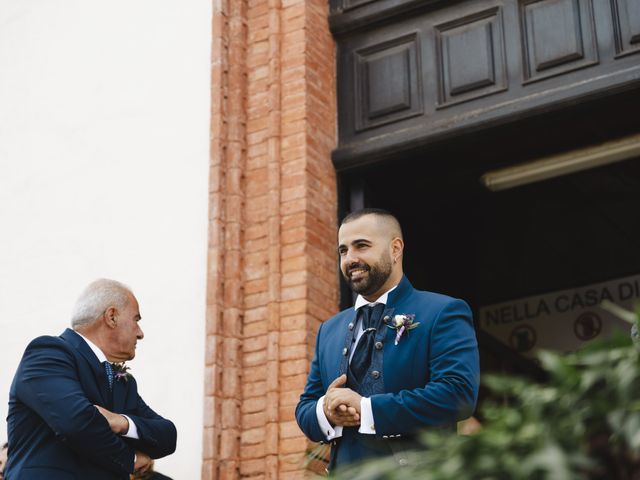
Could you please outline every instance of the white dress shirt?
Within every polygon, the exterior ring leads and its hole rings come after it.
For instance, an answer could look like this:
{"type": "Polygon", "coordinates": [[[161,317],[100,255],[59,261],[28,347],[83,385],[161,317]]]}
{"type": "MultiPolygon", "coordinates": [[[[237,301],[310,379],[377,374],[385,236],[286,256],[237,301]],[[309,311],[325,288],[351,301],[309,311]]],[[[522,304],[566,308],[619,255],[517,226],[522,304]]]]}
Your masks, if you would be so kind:
{"type": "MultiPolygon", "coordinates": [[[[343,427],[338,425],[332,426],[326,417],[323,406],[324,406],[324,395],[318,399],[316,406],[316,413],[319,425],[325,435],[327,440],[331,440],[342,436],[343,427]]],[[[359,433],[366,434],[375,434],[375,424],[372,411],[371,400],[369,397],[362,397],[361,401],[359,433]]],[[[354,311],[358,312],[358,309],[366,305],[372,306],[378,303],[386,305],[388,294],[398,286],[396,285],[387,291],[374,301],[370,302],[360,295],[356,299],[354,307],[354,311]]],[[[357,345],[364,331],[361,319],[359,319],[356,326],[356,340],[355,345],[357,345]]],[[[350,362],[356,348],[353,348],[349,358],[350,362]]]]}
{"type": "MultiPolygon", "coordinates": [[[[80,337],[84,340],[91,349],[98,359],[101,364],[106,361],[108,361],[105,354],[103,353],[101,349],[88,339],[76,331],[80,337]]],[[[122,415],[128,420],[129,429],[126,433],[121,436],[130,438],[139,439],[139,437],[135,423],[126,415],[122,415]]]]}

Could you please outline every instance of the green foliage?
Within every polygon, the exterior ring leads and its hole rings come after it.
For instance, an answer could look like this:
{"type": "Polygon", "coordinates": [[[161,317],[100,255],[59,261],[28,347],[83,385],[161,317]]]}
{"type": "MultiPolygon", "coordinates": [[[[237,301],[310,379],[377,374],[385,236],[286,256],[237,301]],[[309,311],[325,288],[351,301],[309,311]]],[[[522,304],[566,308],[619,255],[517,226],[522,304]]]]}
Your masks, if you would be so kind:
{"type": "MultiPolygon", "coordinates": [[[[549,377],[547,382],[539,384],[526,379],[505,376],[487,375],[482,380],[497,400],[486,401],[481,409],[482,428],[472,436],[462,436],[435,431],[425,432],[422,437],[426,449],[411,454],[409,466],[400,467],[390,458],[369,462],[343,472],[338,476],[353,479],[491,480],[622,480],[640,478],[640,354],[628,335],[620,334],[611,338],[594,342],[580,351],[566,355],[544,352],[538,356],[549,377]]],[[[640,315],[635,315],[635,323],[639,321],[640,315]]]]}

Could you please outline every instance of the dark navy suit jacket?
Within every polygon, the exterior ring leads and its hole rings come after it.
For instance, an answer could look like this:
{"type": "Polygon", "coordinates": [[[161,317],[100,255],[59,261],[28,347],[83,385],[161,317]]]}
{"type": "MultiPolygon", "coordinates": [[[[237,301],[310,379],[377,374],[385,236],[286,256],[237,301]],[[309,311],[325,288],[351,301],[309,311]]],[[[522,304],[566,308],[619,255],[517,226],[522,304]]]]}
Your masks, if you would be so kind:
{"type": "Polygon", "coordinates": [[[11,386],[7,421],[9,450],[9,457],[5,473],[6,480],[89,480],[126,479],[133,470],[135,449],[144,452],[154,458],[162,457],[174,452],[176,444],[176,430],[172,422],[161,417],[145,404],[138,394],[136,380],[132,377],[116,380],[110,392],[104,368],[86,342],[74,331],[68,329],[59,337],[42,336],[32,341],[26,349],[11,386]],[[111,411],[129,416],[136,425],[140,439],[136,440],[122,437],[113,433],[104,418],[93,405],[99,405],[111,411]]]}
{"type": "MultiPolygon", "coordinates": [[[[469,308],[465,302],[446,296],[414,289],[405,276],[396,288],[390,293],[383,315],[391,317],[397,314],[415,314],[414,323],[420,323],[400,339],[398,345],[394,345],[395,330],[383,326],[384,331],[376,333],[376,339],[382,341],[381,356],[376,360],[382,371],[374,372],[379,383],[376,394],[370,395],[376,435],[357,434],[357,427],[343,428],[343,437],[332,447],[332,460],[339,453],[335,467],[351,463],[378,452],[383,452],[387,438],[409,437],[426,427],[437,427],[455,426],[456,421],[471,415],[475,407],[479,385],[479,359],[476,337],[469,308]],[[382,448],[371,448],[376,441],[381,442],[382,448]]],[[[313,441],[326,441],[326,432],[321,431],[316,415],[316,405],[319,398],[325,394],[330,383],[345,371],[345,347],[348,347],[349,323],[355,323],[356,313],[352,307],[339,313],[321,325],[317,333],[315,353],[305,389],[296,408],[296,419],[303,432],[313,441]]]]}

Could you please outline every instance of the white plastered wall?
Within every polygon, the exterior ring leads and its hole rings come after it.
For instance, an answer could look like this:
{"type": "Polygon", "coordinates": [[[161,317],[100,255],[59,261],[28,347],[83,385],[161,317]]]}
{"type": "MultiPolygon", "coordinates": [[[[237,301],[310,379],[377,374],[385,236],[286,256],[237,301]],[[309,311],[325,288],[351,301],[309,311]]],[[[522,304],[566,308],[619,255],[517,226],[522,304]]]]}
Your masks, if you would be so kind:
{"type": "Polygon", "coordinates": [[[207,0],[119,0],[107,2],[91,0],[0,0],[0,441],[6,440],[7,391],[26,343],[40,334],[58,335],[68,326],[70,310],[78,293],[89,281],[103,276],[129,283],[140,301],[145,339],[139,344],[136,359],[130,363],[144,400],[161,414],[173,420],[178,428],[178,452],[156,463],[156,469],[177,480],[200,478],[202,443],[202,417],[207,234],[211,1],[207,0]]]}

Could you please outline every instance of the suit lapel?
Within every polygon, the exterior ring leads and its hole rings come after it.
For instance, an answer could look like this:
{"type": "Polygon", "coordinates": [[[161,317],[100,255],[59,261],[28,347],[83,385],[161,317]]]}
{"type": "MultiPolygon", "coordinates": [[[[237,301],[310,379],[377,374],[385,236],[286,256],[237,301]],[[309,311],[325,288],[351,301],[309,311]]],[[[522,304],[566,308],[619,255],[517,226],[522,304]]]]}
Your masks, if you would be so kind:
{"type": "Polygon", "coordinates": [[[329,383],[339,376],[348,372],[349,358],[352,351],[356,345],[353,341],[356,334],[356,326],[358,318],[356,311],[352,308],[343,321],[340,321],[339,328],[334,337],[337,341],[331,341],[326,344],[328,348],[327,354],[327,358],[332,359],[327,372],[328,374],[327,379],[329,383]]]}
{"type": "Polygon", "coordinates": [[[402,306],[409,295],[414,290],[406,276],[403,276],[396,288],[389,293],[383,316],[383,320],[384,332],[378,332],[375,339],[384,343],[385,347],[384,352],[387,358],[397,353],[390,347],[395,346],[394,342],[396,334],[396,329],[387,327],[388,324],[392,324],[393,315],[410,313],[402,310],[402,306]]]}
{"type": "Polygon", "coordinates": [[[96,356],[88,345],[77,333],[70,329],[66,329],[60,337],[78,350],[89,366],[98,389],[103,400],[103,407],[110,408],[112,403],[111,394],[108,388],[108,382],[104,368],[96,356]]]}
{"type": "MultiPolygon", "coordinates": [[[[426,324],[417,319],[421,324],[415,329],[404,332],[397,346],[394,342],[397,332],[396,328],[389,328],[385,327],[386,333],[384,337],[384,367],[385,388],[387,392],[397,392],[403,388],[413,369],[420,367],[413,365],[415,357],[415,350],[424,339],[422,332],[426,324]]],[[[388,302],[384,314],[389,316],[391,321],[393,315],[412,314],[418,314],[418,311],[407,310],[407,301],[410,295],[414,290],[407,278],[403,277],[397,288],[389,294],[388,302]]]]}
{"type": "Polygon", "coordinates": [[[391,329],[387,327],[387,326],[393,317],[395,309],[395,306],[387,304],[385,307],[382,318],[382,322],[381,322],[379,331],[376,334],[376,341],[384,341],[388,334],[391,329]]]}

